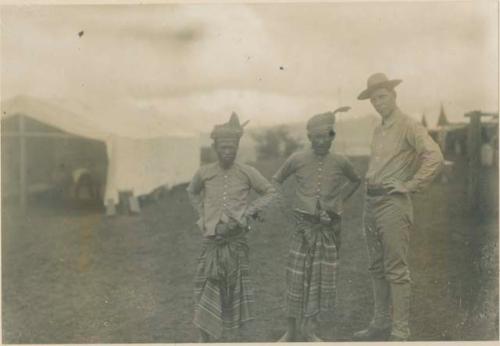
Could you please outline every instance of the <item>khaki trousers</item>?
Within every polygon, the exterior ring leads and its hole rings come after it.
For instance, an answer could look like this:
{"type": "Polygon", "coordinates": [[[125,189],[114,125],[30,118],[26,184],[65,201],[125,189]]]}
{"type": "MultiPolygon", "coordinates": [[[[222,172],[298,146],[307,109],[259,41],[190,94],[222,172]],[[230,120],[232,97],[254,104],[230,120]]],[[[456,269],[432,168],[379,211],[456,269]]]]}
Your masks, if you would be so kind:
{"type": "Polygon", "coordinates": [[[374,298],[374,314],[372,322],[373,327],[382,328],[392,326],[392,334],[404,338],[409,337],[410,279],[410,274],[408,264],[408,256],[410,232],[413,222],[413,209],[410,196],[405,194],[395,194],[372,197],[366,195],[365,202],[364,221],[366,241],[370,260],[369,271],[372,277],[374,298]],[[389,307],[392,302],[392,319],[389,307]]]}

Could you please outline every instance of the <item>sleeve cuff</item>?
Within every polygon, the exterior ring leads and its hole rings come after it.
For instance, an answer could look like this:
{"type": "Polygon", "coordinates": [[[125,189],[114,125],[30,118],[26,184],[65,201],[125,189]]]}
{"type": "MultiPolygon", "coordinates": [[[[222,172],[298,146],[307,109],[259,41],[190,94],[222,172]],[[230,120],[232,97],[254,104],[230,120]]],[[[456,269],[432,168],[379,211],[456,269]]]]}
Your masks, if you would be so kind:
{"type": "Polygon", "coordinates": [[[409,181],[404,183],[405,186],[410,193],[415,193],[419,191],[419,189],[417,183],[414,181],[409,181]]]}

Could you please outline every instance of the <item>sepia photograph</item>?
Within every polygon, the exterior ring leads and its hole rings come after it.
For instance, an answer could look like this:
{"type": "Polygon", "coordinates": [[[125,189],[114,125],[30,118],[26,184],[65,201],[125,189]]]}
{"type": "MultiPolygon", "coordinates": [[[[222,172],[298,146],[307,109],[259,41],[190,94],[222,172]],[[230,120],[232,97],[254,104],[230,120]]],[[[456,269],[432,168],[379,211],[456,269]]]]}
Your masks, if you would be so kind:
{"type": "Polygon", "coordinates": [[[499,0],[464,1],[180,2],[5,3],[0,6],[1,223],[1,344],[114,344],[470,341],[499,342],[499,176],[499,0]]]}

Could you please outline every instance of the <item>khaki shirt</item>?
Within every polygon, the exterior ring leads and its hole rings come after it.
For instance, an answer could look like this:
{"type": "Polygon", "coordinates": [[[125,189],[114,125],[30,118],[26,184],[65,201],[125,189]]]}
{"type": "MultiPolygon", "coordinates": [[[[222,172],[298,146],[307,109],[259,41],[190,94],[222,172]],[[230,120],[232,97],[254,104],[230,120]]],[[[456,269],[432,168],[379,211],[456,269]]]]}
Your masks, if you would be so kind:
{"type": "Polygon", "coordinates": [[[255,212],[263,210],[272,200],[276,194],[274,187],[254,168],[250,166],[236,162],[228,169],[221,168],[218,162],[201,167],[198,171],[197,171],[187,189],[190,200],[193,206],[197,211],[199,215],[199,219],[198,224],[204,235],[209,236],[215,235],[215,228],[219,221],[226,222],[231,218],[239,222],[243,223],[246,215],[251,215],[255,212]],[[262,196],[250,203],[249,204],[248,195],[252,189],[262,196]]]}
{"type": "Polygon", "coordinates": [[[290,156],[273,177],[273,180],[280,184],[284,182],[287,178],[293,175],[297,184],[292,208],[301,210],[310,214],[316,214],[318,203],[322,210],[335,212],[340,215],[343,211],[342,189],[348,181],[356,182],[360,179],[353,166],[347,158],[341,155],[330,153],[322,157],[315,154],[312,149],[304,151],[295,153],[290,156]]]}
{"type": "Polygon", "coordinates": [[[440,170],[443,164],[443,156],[437,143],[429,136],[428,132],[422,125],[396,109],[389,118],[375,129],[372,141],[370,162],[366,178],[368,186],[380,186],[390,178],[400,179],[411,192],[417,192],[429,185],[440,170]]]}

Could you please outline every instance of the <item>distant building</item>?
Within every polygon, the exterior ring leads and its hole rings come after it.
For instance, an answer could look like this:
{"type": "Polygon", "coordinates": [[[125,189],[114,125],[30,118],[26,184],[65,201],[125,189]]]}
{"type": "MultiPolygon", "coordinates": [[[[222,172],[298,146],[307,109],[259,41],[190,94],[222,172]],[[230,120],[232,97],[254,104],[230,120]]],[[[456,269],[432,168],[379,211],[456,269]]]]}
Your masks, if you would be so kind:
{"type": "MultiPolygon", "coordinates": [[[[468,127],[468,122],[449,122],[443,107],[442,105],[436,128],[429,129],[429,133],[440,146],[445,158],[453,161],[461,157],[465,157],[467,155],[468,127]]],[[[497,154],[498,152],[498,117],[494,117],[491,119],[482,121],[482,143],[490,145],[497,154]]]]}

